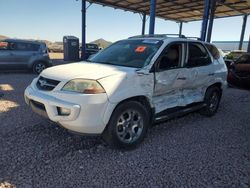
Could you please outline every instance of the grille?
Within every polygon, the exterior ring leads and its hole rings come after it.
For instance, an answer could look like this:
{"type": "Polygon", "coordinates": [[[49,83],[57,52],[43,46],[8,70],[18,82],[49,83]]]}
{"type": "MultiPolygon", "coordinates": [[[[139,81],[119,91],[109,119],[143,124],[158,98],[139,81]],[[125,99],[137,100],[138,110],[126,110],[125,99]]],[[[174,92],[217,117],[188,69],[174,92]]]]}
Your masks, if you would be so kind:
{"type": "Polygon", "coordinates": [[[38,88],[38,89],[42,90],[49,91],[53,90],[60,82],[60,81],[50,79],[46,78],[45,78],[41,76],[38,80],[36,84],[38,88]]]}

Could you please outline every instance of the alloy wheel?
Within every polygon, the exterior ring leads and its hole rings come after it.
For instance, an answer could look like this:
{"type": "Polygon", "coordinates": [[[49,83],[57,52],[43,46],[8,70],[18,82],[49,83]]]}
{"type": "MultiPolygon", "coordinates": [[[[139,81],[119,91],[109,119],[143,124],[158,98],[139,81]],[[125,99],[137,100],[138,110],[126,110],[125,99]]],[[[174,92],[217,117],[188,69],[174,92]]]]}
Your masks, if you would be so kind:
{"type": "Polygon", "coordinates": [[[141,115],[138,111],[134,110],[128,110],[121,114],[118,120],[116,128],[116,132],[120,140],[125,143],[132,143],[136,141],[141,135],[143,130],[143,120],[141,115]]]}

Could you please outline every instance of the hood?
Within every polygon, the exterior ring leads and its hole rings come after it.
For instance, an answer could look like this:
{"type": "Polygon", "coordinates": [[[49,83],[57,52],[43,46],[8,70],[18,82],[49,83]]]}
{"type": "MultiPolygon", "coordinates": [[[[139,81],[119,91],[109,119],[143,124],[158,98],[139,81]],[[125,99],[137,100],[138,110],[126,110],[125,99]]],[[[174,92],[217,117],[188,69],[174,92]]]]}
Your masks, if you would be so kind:
{"type": "Polygon", "coordinates": [[[41,76],[48,78],[62,81],[66,81],[77,78],[90,79],[96,80],[110,76],[119,74],[123,74],[129,72],[137,70],[134,68],[109,65],[94,63],[82,62],[78,62],[80,63],[73,63],[62,65],[56,66],[49,68],[45,69],[41,74],[41,76]]]}

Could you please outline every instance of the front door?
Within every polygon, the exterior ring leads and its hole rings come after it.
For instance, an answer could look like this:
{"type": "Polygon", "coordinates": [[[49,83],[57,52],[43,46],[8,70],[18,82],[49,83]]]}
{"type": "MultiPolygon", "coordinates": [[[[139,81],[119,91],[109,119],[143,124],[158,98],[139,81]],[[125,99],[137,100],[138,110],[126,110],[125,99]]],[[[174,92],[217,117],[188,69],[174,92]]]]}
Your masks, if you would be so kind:
{"type": "Polygon", "coordinates": [[[182,89],[187,82],[186,77],[187,72],[185,67],[183,68],[184,61],[186,53],[186,44],[183,42],[179,42],[175,43],[172,43],[167,46],[156,62],[155,67],[155,86],[154,90],[153,101],[155,108],[156,113],[161,112],[169,108],[180,106],[182,101],[182,89]]]}

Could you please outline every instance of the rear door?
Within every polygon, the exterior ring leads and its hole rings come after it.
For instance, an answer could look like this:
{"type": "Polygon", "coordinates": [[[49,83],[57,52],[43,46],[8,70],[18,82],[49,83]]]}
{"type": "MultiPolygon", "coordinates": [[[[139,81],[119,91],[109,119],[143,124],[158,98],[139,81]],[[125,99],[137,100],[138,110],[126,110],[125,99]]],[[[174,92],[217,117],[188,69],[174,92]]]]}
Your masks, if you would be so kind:
{"type": "Polygon", "coordinates": [[[183,67],[184,61],[186,54],[186,42],[176,42],[168,45],[164,50],[158,59],[155,64],[155,86],[154,90],[153,101],[155,108],[156,114],[170,108],[178,106],[182,106],[182,91],[187,81],[186,76],[187,73],[186,68],[183,67]]]}
{"type": "Polygon", "coordinates": [[[188,42],[188,54],[187,59],[185,63],[185,66],[188,70],[187,83],[185,87],[184,86],[183,94],[185,98],[186,103],[188,104],[196,102],[200,102],[203,101],[205,92],[208,86],[213,82],[215,75],[215,67],[213,66],[212,59],[209,53],[202,43],[196,42],[188,42]]]}
{"type": "Polygon", "coordinates": [[[36,55],[40,47],[40,45],[31,43],[19,42],[12,43],[11,48],[12,50],[13,48],[12,54],[13,62],[13,66],[15,66],[15,68],[27,68],[28,66],[29,61],[36,55]]]}

